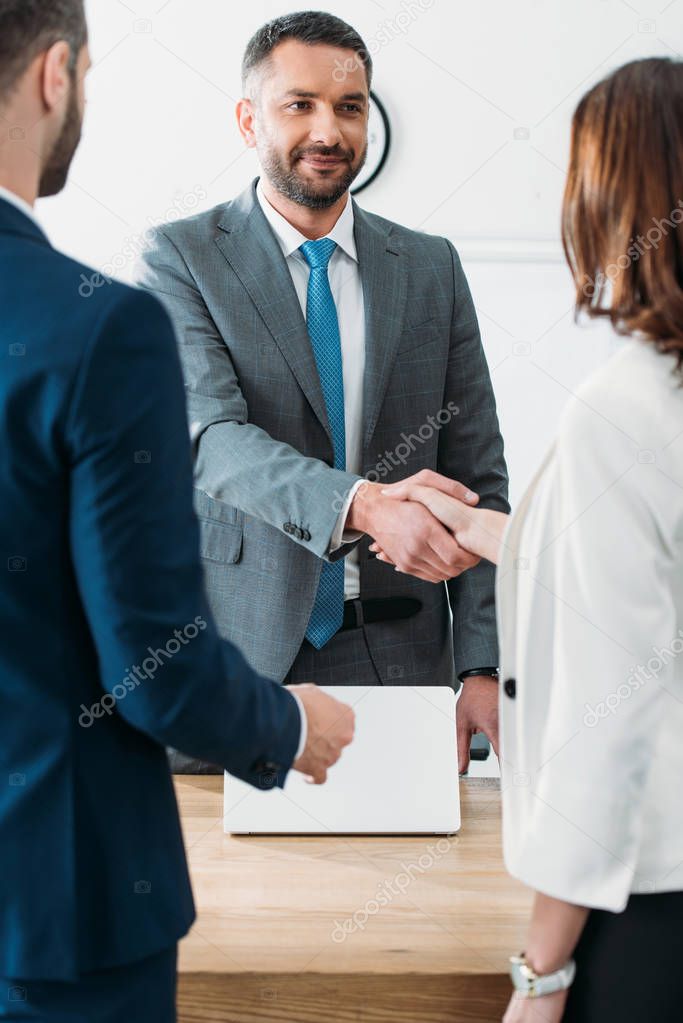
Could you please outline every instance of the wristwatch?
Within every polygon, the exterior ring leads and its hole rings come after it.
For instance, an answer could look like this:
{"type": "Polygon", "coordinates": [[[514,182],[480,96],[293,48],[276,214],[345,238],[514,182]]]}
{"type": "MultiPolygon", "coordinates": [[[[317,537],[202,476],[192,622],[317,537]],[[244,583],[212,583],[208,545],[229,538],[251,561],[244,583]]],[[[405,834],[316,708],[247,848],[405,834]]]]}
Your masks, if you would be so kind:
{"type": "Polygon", "coordinates": [[[514,986],[520,997],[529,998],[539,997],[568,989],[574,980],[576,969],[575,961],[571,958],[564,966],[550,974],[542,975],[537,974],[526,961],[525,954],[521,952],[520,956],[511,956],[509,961],[511,965],[510,974],[514,986]]]}
{"type": "Polygon", "coordinates": [[[458,674],[458,678],[462,683],[467,677],[488,676],[496,680],[499,678],[499,672],[497,667],[482,667],[484,668],[469,669],[458,674]]]}

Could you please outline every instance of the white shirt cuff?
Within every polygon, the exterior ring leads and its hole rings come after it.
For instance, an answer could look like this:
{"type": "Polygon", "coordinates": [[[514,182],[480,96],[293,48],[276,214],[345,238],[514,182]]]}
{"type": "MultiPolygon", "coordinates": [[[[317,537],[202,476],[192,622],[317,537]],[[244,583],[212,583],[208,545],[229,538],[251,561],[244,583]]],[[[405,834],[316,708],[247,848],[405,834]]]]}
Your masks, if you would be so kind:
{"type": "Polygon", "coordinates": [[[302,754],[306,745],[308,728],[306,712],[305,711],[304,706],[299,696],[290,688],[289,691],[296,701],[299,709],[301,724],[301,730],[299,744],[294,759],[297,760],[302,754]]]}
{"type": "Polygon", "coordinates": [[[328,553],[332,553],[344,544],[352,542],[361,538],[363,533],[351,530],[346,530],[345,526],[351,504],[358,490],[362,484],[366,482],[365,479],[359,479],[352,487],[345,500],[335,526],[330,542],[328,553]]]}

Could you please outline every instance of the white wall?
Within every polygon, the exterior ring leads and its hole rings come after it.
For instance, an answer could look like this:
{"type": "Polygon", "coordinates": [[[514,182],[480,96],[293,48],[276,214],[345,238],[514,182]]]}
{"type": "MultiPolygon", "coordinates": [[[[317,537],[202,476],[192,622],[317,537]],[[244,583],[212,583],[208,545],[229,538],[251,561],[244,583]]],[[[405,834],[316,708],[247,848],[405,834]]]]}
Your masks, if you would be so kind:
{"type": "MultiPolygon", "coordinates": [[[[394,149],[382,177],[358,198],[362,206],[407,225],[450,237],[461,252],[475,298],[498,399],[511,473],[513,500],[518,497],[553,434],[561,407],[577,383],[609,353],[614,342],[602,329],[582,331],[572,325],[570,281],[559,250],[558,223],[571,114],[583,91],[622,62],[646,55],[679,55],[683,47],[683,0],[475,0],[346,0],[342,3],[320,4],[313,4],[353,22],[376,57],[375,88],[393,117],[394,149]]],[[[87,0],[94,65],[88,84],[89,103],[83,142],[64,194],[39,204],[39,214],[55,244],[97,268],[116,263],[126,280],[140,233],[150,224],[212,206],[239,193],[259,170],[253,153],[245,150],[235,126],[234,105],[240,95],[240,57],[250,33],[271,17],[305,6],[258,0],[245,5],[221,0],[87,0]]]]}

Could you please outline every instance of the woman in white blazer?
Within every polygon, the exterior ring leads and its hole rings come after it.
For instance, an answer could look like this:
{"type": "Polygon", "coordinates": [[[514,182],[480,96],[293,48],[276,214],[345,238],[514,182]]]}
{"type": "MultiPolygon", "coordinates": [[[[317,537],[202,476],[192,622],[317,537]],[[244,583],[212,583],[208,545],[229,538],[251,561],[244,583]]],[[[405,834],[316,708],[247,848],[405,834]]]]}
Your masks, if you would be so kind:
{"type": "Polygon", "coordinates": [[[683,63],[653,58],[626,65],[590,91],[576,110],[563,216],[563,242],[577,289],[577,310],[607,318],[624,338],[619,352],[584,384],[563,413],[557,439],[511,520],[495,511],[469,508],[437,490],[408,484],[386,491],[395,497],[421,500],[452,529],[463,547],[498,564],[497,599],[501,655],[500,723],[504,853],[509,871],[537,891],[525,953],[512,964],[516,988],[504,1022],[661,1023],[683,1019],[683,969],[680,952],[683,910],[683,228],[683,63]]]}

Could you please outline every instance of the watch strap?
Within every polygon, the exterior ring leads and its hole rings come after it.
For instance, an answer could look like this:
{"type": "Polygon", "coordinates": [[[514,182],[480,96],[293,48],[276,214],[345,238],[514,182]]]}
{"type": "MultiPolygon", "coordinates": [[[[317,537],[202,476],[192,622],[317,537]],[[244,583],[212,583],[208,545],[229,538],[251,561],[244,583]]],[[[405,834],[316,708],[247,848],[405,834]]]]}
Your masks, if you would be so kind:
{"type": "Polygon", "coordinates": [[[499,676],[499,669],[496,667],[483,667],[463,671],[458,674],[458,678],[462,683],[467,677],[485,676],[489,676],[497,680],[499,676]]]}
{"type": "Polygon", "coordinates": [[[510,957],[511,968],[510,973],[513,985],[521,997],[532,998],[545,996],[569,988],[574,980],[576,969],[575,961],[571,959],[559,969],[549,974],[539,975],[529,966],[524,955],[510,957]]]}

